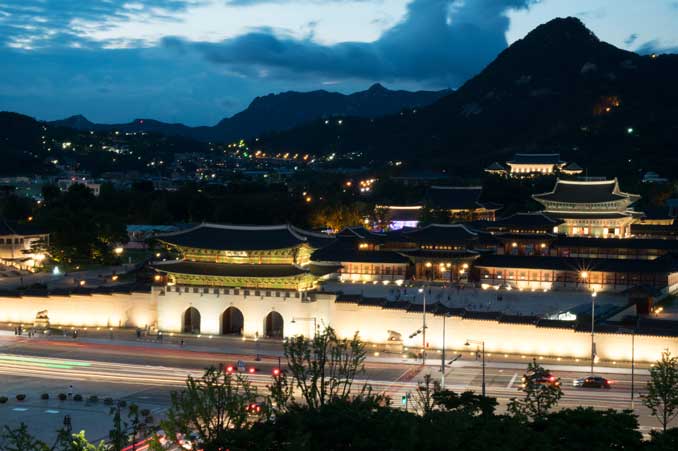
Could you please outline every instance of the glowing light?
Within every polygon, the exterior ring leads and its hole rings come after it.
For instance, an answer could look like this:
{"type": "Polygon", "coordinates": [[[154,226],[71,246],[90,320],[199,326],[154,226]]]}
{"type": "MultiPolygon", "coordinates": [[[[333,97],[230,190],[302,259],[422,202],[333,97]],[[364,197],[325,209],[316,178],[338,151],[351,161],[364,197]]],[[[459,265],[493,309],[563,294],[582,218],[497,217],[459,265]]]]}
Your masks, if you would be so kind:
{"type": "Polygon", "coordinates": [[[54,266],[53,271],[52,269],[52,274],[55,275],[60,275],[60,270],[58,266],[54,266]]]}
{"type": "Polygon", "coordinates": [[[122,247],[117,247],[113,249],[114,254],[118,255],[118,256],[122,254],[124,250],[122,247]]]}

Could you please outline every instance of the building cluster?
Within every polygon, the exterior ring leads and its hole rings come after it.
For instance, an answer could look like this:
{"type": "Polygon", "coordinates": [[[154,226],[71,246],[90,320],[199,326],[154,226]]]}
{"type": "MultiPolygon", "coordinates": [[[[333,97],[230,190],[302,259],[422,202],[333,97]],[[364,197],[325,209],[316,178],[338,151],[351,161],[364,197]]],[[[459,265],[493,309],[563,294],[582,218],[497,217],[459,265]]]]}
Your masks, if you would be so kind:
{"type": "MultiPolygon", "coordinates": [[[[654,311],[655,302],[678,290],[678,240],[672,234],[673,224],[641,222],[642,215],[632,208],[639,196],[622,191],[617,180],[571,180],[559,177],[550,192],[532,196],[545,209],[496,217],[501,206],[483,201],[481,187],[430,186],[420,205],[384,206],[393,227],[385,231],[369,230],[361,226],[347,228],[331,235],[309,231],[288,224],[276,226],[240,226],[204,223],[192,227],[161,230],[134,229],[130,233],[151,233],[169,251],[149,264],[154,274],[151,292],[100,299],[100,304],[81,307],[92,315],[79,319],[80,324],[132,327],[150,327],[173,334],[229,334],[277,339],[298,333],[311,334],[323,324],[334,326],[342,337],[359,332],[367,341],[419,346],[410,334],[421,327],[422,303],[428,302],[432,328],[453,316],[453,331],[448,338],[430,331],[431,347],[460,346],[469,335],[485,337],[491,351],[586,357],[590,340],[578,322],[557,320],[573,316],[569,310],[548,317],[534,313],[539,304],[558,298],[574,299],[582,305],[593,298],[614,299],[613,307],[596,310],[610,315],[594,321],[614,320],[619,322],[600,325],[609,335],[598,353],[610,358],[626,358],[623,330],[633,330],[643,336],[643,357],[652,360],[667,346],[678,349],[678,329],[672,321],[658,324],[637,319],[654,311]],[[418,224],[423,208],[443,209],[454,224],[418,224]],[[525,314],[512,312],[502,306],[504,297],[515,305],[534,303],[525,314]],[[629,329],[626,319],[634,317],[635,325],[629,329]],[[559,336],[560,340],[548,341],[548,336],[559,336]],[[465,304],[453,306],[454,298],[465,304]]],[[[21,302],[21,309],[0,320],[30,320],[31,315],[47,310],[50,319],[65,324],[74,304],[42,295],[21,302]]],[[[525,155],[513,160],[516,174],[563,172],[569,166],[558,158],[539,156],[538,160],[552,166],[534,166],[525,155]]]]}

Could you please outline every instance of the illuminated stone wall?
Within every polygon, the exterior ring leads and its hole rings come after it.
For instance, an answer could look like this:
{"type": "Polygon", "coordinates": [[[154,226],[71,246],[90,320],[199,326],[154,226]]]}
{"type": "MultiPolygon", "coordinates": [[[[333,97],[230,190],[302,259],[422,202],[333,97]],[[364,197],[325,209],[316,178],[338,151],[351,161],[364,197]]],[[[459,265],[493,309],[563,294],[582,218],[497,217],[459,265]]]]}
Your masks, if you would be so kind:
{"type": "MultiPolygon", "coordinates": [[[[151,293],[81,295],[42,297],[0,297],[0,322],[32,324],[38,311],[47,310],[51,325],[90,327],[141,327],[157,325],[161,330],[171,333],[182,332],[184,313],[190,307],[197,309],[201,316],[200,333],[206,335],[217,335],[221,333],[223,311],[230,307],[236,307],[243,313],[244,333],[247,337],[265,336],[265,318],[272,311],[279,313],[283,319],[285,336],[299,334],[312,335],[315,322],[320,328],[330,323],[342,337],[350,337],[357,331],[363,340],[374,343],[387,343],[392,331],[401,335],[404,345],[415,351],[422,347],[422,336],[408,337],[422,326],[422,313],[409,313],[403,310],[361,306],[349,303],[334,303],[334,294],[316,293],[312,302],[302,293],[280,290],[261,290],[257,296],[252,289],[247,296],[242,289],[237,295],[233,289],[211,289],[208,293],[166,291],[166,287],[155,287],[151,293]]],[[[527,360],[533,356],[559,356],[587,360],[590,355],[590,334],[569,329],[536,327],[530,324],[503,323],[492,320],[480,320],[451,317],[446,320],[446,337],[445,344],[448,349],[474,351],[476,346],[464,347],[465,340],[485,340],[487,353],[492,360],[501,359],[504,353],[524,355],[527,360]]],[[[608,365],[614,361],[631,360],[631,336],[622,334],[596,334],[597,351],[602,363],[608,365]]],[[[655,361],[666,348],[678,355],[678,339],[674,337],[636,336],[636,360],[641,361],[655,361]]],[[[427,341],[431,350],[431,359],[440,356],[435,350],[442,347],[443,317],[429,314],[427,318],[427,341]]]]}
{"type": "Polygon", "coordinates": [[[38,311],[47,310],[50,325],[57,326],[124,327],[140,327],[151,326],[155,323],[157,316],[155,297],[148,293],[142,293],[118,294],[95,294],[91,295],[0,297],[0,322],[33,324],[38,311]]]}

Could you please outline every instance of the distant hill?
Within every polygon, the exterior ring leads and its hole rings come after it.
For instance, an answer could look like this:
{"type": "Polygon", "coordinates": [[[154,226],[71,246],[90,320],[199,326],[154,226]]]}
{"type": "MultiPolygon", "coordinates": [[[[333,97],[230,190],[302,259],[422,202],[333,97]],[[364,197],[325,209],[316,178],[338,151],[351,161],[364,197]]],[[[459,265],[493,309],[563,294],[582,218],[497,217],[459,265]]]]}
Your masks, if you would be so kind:
{"type": "Polygon", "coordinates": [[[94,124],[81,115],[72,116],[66,119],[49,122],[53,125],[68,127],[83,131],[103,131],[118,130],[122,132],[154,132],[174,136],[179,136],[206,141],[228,142],[243,138],[253,138],[265,133],[287,130],[316,119],[334,116],[349,116],[365,118],[375,118],[412,108],[428,105],[449,94],[451,90],[410,92],[401,90],[389,90],[379,84],[375,84],[368,89],[348,95],[322,90],[307,92],[290,91],[255,98],[247,108],[231,117],[222,120],[214,126],[189,127],[182,124],[171,124],[149,119],[136,119],[126,124],[94,124]]]}
{"type": "Polygon", "coordinates": [[[640,55],[620,49],[601,41],[576,18],[560,18],[541,25],[506,49],[481,72],[458,89],[427,107],[370,121],[347,117],[340,126],[334,122],[317,121],[291,130],[271,134],[260,139],[258,145],[265,149],[345,153],[359,151],[376,160],[402,159],[416,165],[449,169],[451,175],[479,175],[481,167],[496,160],[501,161],[516,151],[561,152],[568,161],[575,161],[594,172],[607,175],[636,173],[642,169],[651,168],[662,174],[673,175],[678,169],[678,145],[675,139],[678,130],[678,55],[640,55]]]}

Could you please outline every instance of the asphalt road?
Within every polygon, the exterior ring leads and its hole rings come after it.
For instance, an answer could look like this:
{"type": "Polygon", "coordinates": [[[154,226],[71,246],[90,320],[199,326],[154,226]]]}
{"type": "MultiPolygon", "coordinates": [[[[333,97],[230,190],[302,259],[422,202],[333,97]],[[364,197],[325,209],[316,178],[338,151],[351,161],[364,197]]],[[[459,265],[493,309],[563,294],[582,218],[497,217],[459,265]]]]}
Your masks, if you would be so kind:
{"type": "MultiPolygon", "coordinates": [[[[248,375],[252,383],[263,391],[271,382],[271,372],[278,364],[277,352],[262,356],[260,361],[255,360],[255,350],[265,353],[261,346],[233,341],[233,345],[219,352],[188,349],[172,345],[124,342],[88,342],[64,339],[42,339],[8,336],[1,336],[0,341],[0,374],[74,383],[122,384],[137,387],[145,387],[159,397],[164,397],[162,392],[182,387],[187,375],[199,376],[204,368],[214,364],[234,365],[237,360],[244,360],[247,368],[254,367],[257,372],[248,375]]],[[[626,368],[610,368],[598,373],[614,381],[611,389],[586,389],[572,387],[572,380],[590,373],[587,365],[569,365],[550,365],[554,373],[561,378],[564,394],[559,407],[591,406],[602,409],[630,409],[631,376],[626,368]]],[[[426,373],[440,380],[439,360],[430,359],[427,368],[408,359],[388,358],[380,359],[372,357],[366,364],[366,371],[355,384],[360,387],[363,381],[369,383],[376,392],[386,392],[398,406],[403,395],[415,392],[417,384],[426,373]]],[[[510,362],[488,359],[486,371],[487,395],[498,397],[501,405],[505,405],[511,397],[520,396],[519,383],[527,361],[510,362]]],[[[456,391],[471,390],[480,391],[482,376],[480,363],[471,357],[465,356],[447,368],[445,382],[447,387],[456,391]]],[[[638,396],[643,393],[648,378],[646,370],[639,370],[635,376],[636,398],[635,409],[644,432],[659,424],[642,405],[638,396]]]]}

